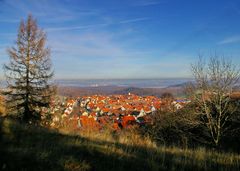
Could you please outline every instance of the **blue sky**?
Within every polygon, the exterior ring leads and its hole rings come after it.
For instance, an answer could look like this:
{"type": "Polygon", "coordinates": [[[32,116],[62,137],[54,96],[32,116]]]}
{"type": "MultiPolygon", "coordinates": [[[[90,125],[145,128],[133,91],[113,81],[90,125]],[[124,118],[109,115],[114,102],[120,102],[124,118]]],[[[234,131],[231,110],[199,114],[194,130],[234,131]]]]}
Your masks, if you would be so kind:
{"type": "MultiPolygon", "coordinates": [[[[0,0],[0,64],[8,62],[8,56],[5,48],[13,46],[16,39],[17,30],[21,19],[26,19],[30,12],[38,21],[39,26],[47,32],[48,40],[48,45],[52,51],[52,60],[55,72],[55,78],[75,78],[79,79],[108,78],[155,78],[178,77],[191,77],[190,64],[195,62],[198,58],[198,54],[203,54],[206,58],[215,52],[231,59],[238,67],[240,63],[240,1],[227,0],[134,0],[54,0],[0,0]]],[[[4,77],[1,71],[0,78],[4,77]]]]}

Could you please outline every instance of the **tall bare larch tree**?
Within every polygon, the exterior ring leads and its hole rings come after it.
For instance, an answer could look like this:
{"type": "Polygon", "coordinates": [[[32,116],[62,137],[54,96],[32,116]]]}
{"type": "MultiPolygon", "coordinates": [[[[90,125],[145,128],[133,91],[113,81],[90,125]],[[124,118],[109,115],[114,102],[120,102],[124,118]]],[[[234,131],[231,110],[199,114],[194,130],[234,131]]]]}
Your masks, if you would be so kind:
{"type": "Polygon", "coordinates": [[[8,49],[8,53],[10,58],[10,62],[4,65],[4,69],[7,82],[7,91],[5,92],[7,105],[10,114],[14,114],[18,116],[22,119],[27,122],[33,119],[33,120],[40,119],[40,114],[41,108],[49,106],[50,102],[51,95],[53,94],[53,90],[51,85],[49,82],[53,75],[53,71],[51,66],[50,53],[50,49],[46,45],[46,35],[43,30],[39,29],[35,19],[30,15],[26,21],[21,21],[16,42],[14,47],[8,49]]]}

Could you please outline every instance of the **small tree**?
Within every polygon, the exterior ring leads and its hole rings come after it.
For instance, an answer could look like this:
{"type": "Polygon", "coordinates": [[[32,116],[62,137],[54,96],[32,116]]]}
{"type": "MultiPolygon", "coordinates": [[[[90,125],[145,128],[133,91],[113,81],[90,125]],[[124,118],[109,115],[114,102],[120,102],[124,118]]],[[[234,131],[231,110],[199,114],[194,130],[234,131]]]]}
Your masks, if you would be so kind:
{"type": "Polygon", "coordinates": [[[171,103],[174,101],[174,97],[172,93],[168,92],[164,92],[161,96],[162,102],[161,110],[164,111],[174,111],[174,107],[175,108],[173,104],[171,103]]]}
{"type": "Polygon", "coordinates": [[[10,62],[4,65],[5,74],[7,81],[7,89],[4,93],[6,96],[6,101],[8,109],[11,114],[15,114],[21,117],[26,122],[32,119],[40,119],[40,112],[42,107],[47,107],[50,103],[50,98],[53,92],[51,87],[49,83],[49,79],[53,77],[53,72],[51,68],[50,53],[50,49],[46,47],[46,34],[42,30],[38,28],[36,20],[35,21],[30,14],[26,22],[21,21],[18,33],[16,44],[13,48],[8,49],[8,53],[10,58],[10,62]]]}
{"type": "Polygon", "coordinates": [[[202,122],[208,129],[214,144],[218,146],[221,139],[224,134],[228,129],[228,125],[227,123],[231,118],[235,111],[236,112],[237,108],[231,100],[230,96],[234,87],[238,83],[239,77],[239,70],[237,70],[236,66],[223,58],[218,58],[216,54],[215,56],[210,58],[210,59],[207,65],[200,57],[198,62],[192,66],[192,71],[195,81],[191,89],[193,100],[197,105],[197,113],[202,117],[202,122]]]}
{"type": "Polygon", "coordinates": [[[162,99],[172,99],[170,100],[174,99],[174,97],[172,93],[168,92],[164,92],[161,96],[162,99]]]}

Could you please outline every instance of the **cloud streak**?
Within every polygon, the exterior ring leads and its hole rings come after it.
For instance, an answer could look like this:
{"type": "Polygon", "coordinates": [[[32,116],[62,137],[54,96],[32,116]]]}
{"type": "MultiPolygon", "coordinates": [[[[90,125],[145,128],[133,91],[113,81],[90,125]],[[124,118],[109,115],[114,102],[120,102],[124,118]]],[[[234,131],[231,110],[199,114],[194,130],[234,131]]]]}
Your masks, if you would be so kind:
{"type": "Polygon", "coordinates": [[[167,1],[160,0],[156,1],[158,0],[141,0],[143,1],[139,1],[135,4],[133,5],[138,6],[150,6],[162,4],[166,2],[167,1]]]}
{"type": "Polygon", "coordinates": [[[141,17],[143,18],[138,18],[123,20],[118,23],[121,24],[133,23],[142,21],[149,20],[149,18],[145,17],[141,17]]]}
{"type": "Polygon", "coordinates": [[[143,18],[137,18],[122,20],[118,22],[112,23],[104,23],[88,25],[75,26],[67,27],[56,27],[46,28],[46,31],[50,32],[55,31],[63,31],[76,30],[89,29],[94,28],[103,27],[111,25],[122,24],[127,24],[132,23],[139,22],[147,20],[149,20],[149,18],[145,17],[141,17],[143,18]]]}
{"type": "Polygon", "coordinates": [[[104,24],[100,24],[86,25],[79,26],[65,27],[60,27],[46,28],[45,30],[49,32],[56,31],[62,31],[75,30],[79,30],[93,28],[106,26],[109,24],[106,24],[102,23],[104,24]]]}
{"type": "Polygon", "coordinates": [[[240,42],[240,35],[236,35],[238,36],[234,36],[228,37],[222,40],[217,43],[219,45],[229,44],[236,43],[240,42]]]}

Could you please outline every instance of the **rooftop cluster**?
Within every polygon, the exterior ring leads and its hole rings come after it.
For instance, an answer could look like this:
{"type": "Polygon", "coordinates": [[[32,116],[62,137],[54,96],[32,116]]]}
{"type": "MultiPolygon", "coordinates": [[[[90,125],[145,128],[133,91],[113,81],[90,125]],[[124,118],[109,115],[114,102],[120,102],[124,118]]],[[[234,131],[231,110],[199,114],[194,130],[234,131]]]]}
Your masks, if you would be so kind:
{"type": "MultiPolygon", "coordinates": [[[[54,126],[61,121],[72,121],[76,123],[76,127],[80,128],[89,127],[99,128],[108,123],[113,125],[114,129],[122,128],[137,124],[138,125],[143,125],[147,122],[150,122],[151,115],[153,115],[156,111],[161,109],[165,102],[160,98],[153,96],[146,96],[144,97],[129,93],[126,95],[112,95],[108,96],[100,95],[87,96],[79,97],[75,99],[67,99],[63,105],[64,109],[60,116],[56,114],[53,118],[52,126],[54,126]]],[[[181,108],[185,104],[189,102],[185,100],[174,100],[170,103],[177,109],[181,108]]]]}

